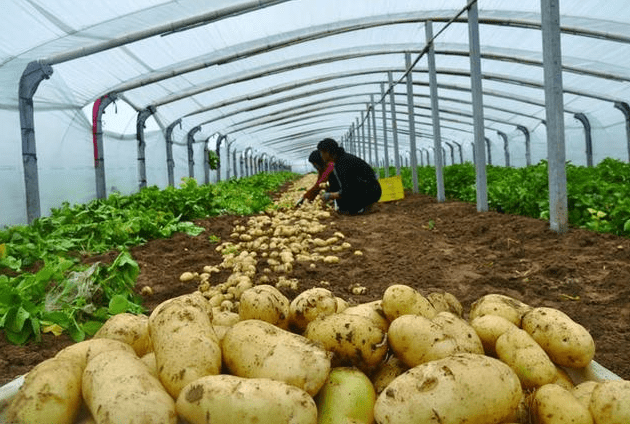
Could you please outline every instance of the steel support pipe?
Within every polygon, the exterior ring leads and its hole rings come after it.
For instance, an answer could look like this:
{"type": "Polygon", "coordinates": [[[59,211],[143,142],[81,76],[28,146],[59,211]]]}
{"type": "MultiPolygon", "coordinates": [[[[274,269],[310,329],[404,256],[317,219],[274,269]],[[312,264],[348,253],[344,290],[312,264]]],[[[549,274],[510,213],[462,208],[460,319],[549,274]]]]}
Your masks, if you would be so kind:
{"type": "Polygon", "coordinates": [[[390,111],[392,126],[393,145],[395,160],[396,174],[399,175],[401,174],[401,163],[400,158],[401,156],[399,148],[398,133],[396,114],[395,94],[393,82],[393,77],[392,72],[388,72],[389,96],[390,111]]]}
{"type": "Polygon", "coordinates": [[[175,126],[179,125],[181,129],[181,122],[182,122],[181,118],[172,123],[167,127],[165,136],[166,146],[167,169],[168,179],[168,185],[172,187],[174,186],[174,171],[173,148],[172,150],[173,142],[172,133],[175,126]]]}
{"type": "Polygon", "coordinates": [[[189,131],[187,135],[187,145],[188,159],[189,177],[194,179],[194,153],[193,149],[194,139],[194,135],[201,130],[201,126],[196,126],[189,131]]]}
{"type": "Polygon", "coordinates": [[[117,99],[117,95],[115,93],[111,93],[101,97],[94,103],[93,114],[93,140],[96,193],[96,198],[101,199],[106,198],[106,179],[104,165],[104,148],[103,141],[102,118],[106,108],[117,99]]]}
{"type": "Polygon", "coordinates": [[[590,122],[589,121],[585,114],[581,113],[574,114],[574,118],[581,122],[584,128],[585,140],[585,144],[586,162],[588,167],[593,167],[593,155],[592,138],[590,122]]]}
{"type": "Polygon", "coordinates": [[[510,167],[510,160],[509,147],[507,134],[503,133],[505,132],[499,131],[497,129],[497,133],[503,140],[504,149],[505,161],[505,165],[506,167],[510,167]]]}
{"type": "Polygon", "coordinates": [[[625,102],[615,102],[614,104],[615,108],[619,109],[623,113],[625,120],[626,138],[627,144],[628,158],[628,162],[630,162],[630,106],[625,102]]]}
{"type": "Polygon", "coordinates": [[[387,128],[386,107],[385,96],[386,96],[384,83],[380,83],[381,99],[380,105],[381,107],[383,138],[384,164],[384,176],[389,178],[389,170],[390,164],[389,153],[388,138],[387,134],[388,130],[387,128]]]}
{"type": "Polygon", "coordinates": [[[524,126],[520,125],[517,125],[517,129],[523,133],[525,137],[525,140],[526,166],[530,166],[531,164],[531,144],[530,133],[528,129],[524,126]]]}
{"type": "MultiPolygon", "coordinates": [[[[413,193],[419,193],[417,165],[416,149],[415,126],[414,101],[413,94],[413,81],[412,76],[413,72],[409,71],[407,74],[406,80],[407,94],[408,120],[409,130],[410,162],[413,187],[413,193]]],[[[412,62],[410,53],[405,53],[405,68],[410,69],[412,62]]]]}
{"type": "Polygon", "coordinates": [[[156,109],[152,106],[148,106],[148,107],[138,112],[136,126],[136,139],[138,143],[137,148],[138,171],[139,187],[141,190],[147,186],[146,169],[146,159],[145,155],[146,145],[144,133],[144,130],[146,126],[146,120],[155,113],[156,109]]]}
{"type": "MultiPolygon", "coordinates": [[[[438,98],[436,70],[434,45],[431,41],[433,38],[433,32],[432,21],[427,20],[425,27],[426,40],[431,43],[429,47],[427,58],[428,65],[432,118],[433,138],[435,150],[440,149],[441,143],[441,135],[438,98]]],[[[437,202],[443,202],[446,200],[443,174],[443,169],[444,162],[439,154],[436,154],[435,165],[437,192],[437,202]]]]}

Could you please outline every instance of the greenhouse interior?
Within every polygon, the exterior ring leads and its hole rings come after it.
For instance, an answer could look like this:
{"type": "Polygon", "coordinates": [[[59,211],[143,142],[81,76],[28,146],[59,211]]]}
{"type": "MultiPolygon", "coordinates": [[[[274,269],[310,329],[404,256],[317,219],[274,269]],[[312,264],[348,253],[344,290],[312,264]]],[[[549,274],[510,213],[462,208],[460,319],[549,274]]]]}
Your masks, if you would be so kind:
{"type": "MultiPolygon", "coordinates": [[[[129,257],[126,250],[157,237],[149,234],[97,246],[97,233],[79,241],[79,225],[61,241],[48,241],[52,257],[34,251],[43,236],[24,235],[19,228],[55,233],[57,225],[90,211],[137,200],[135,209],[149,208],[158,193],[206,191],[180,204],[159,233],[168,238],[179,232],[223,244],[203,252],[225,265],[225,255],[241,251],[223,240],[238,236],[247,216],[264,215],[266,195],[289,181],[315,173],[308,157],[328,137],[372,167],[381,184],[398,177],[410,209],[393,202],[380,202],[381,212],[400,223],[384,230],[377,216],[329,218],[329,240],[343,241],[342,227],[349,231],[347,264],[366,254],[356,271],[345,271],[339,284],[358,303],[379,300],[394,282],[378,281],[373,293],[363,278],[396,268],[401,253],[376,254],[379,230],[416,253],[419,234],[442,231],[445,238],[431,248],[449,256],[462,232],[484,245],[469,249],[467,260],[483,260],[475,269],[444,256],[434,257],[454,275],[480,283],[479,293],[468,287],[461,294],[466,309],[485,291],[516,297],[520,292],[530,307],[545,293],[559,293],[548,306],[566,311],[577,323],[588,318],[599,352],[579,379],[621,382],[611,389],[620,399],[616,418],[603,418],[594,394],[585,410],[594,424],[630,422],[630,367],[628,360],[630,261],[630,4],[627,0],[594,1],[558,0],[355,0],[133,0],[4,0],[0,47],[0,325],[11,345],[22,345],[43,333],[64,333],[68,343],[87,339],[115,312],[145,313],[133,293],[104,292],[105,308],[74,310],[64,317],[37,309],[35,297],[13,308],[31,274],[35,280],[65,278],[71,270],[110,282],[105,273],[123,270],[126,287],[153,289],[142,275],[152,259],[138,247],[129,257]],[[528,237],[556,252],[554,264],[542,265],[525,254],[528,237]],[[213,206],[218,214],[245,215],[234,227],[225,219],[225,231],[197,221],[213,206]],[[439,212],[455,198],[471,207],[451,218],[439,212]],[[595,280],[603,302],[597,311],[585,309],[595,280]],[[511,277],[497,271],[502,253],[510,254],[511,277]],[[230,188],[241,182],[262,193],[236,195],[230,188]],[[487,285],[500,280],[503,290],[493,291],[481,281],[486,272],[487,285]],[[95,265],[114,250],[105,271],[95,265]],[[506,226],[484,224],[489,213],[506,226]],[[620,324],[594,323],[600,317],[620,320],[620,324]],[[580,275],[580,265],[591,263],[590,276],[580,275]],[[554,283],[532,287],[537,278],[553,279],[554,283]],[[494,250],[482,259],[474,255],[489,246],[494,250]],[[278,174],[272,183],[255,178],[278,174]],[[460,230],[445,229],[460,218],[460,230]],[[591,253],[599,259],[572,260],[591,253]],[[502,230],[507,239],[497,245],[502,230]]],[[[420,413],[377,394],[376,406],[361,423],[423,423],[420,413]]],[[[530,423],[514,415],[517,388],[503,388],[509,412],[480,413],[479,424],[530,423]]],[[[118,225],[111,216],[95,226],[109,226],[114,231],[138,234],[167,216],[164,211],[118,225]]],[[[336,278],[332,270],[314,274],[322,262],[290,267],[317,282],[336,278]]],[[[422,261],[410,259],[399,279],[412,278],[422,261]]],[[[476,417],[473,405],[460,405],[462,417],[476,417]]],[[[12,397],[24,381],[20,378],[5,387],[12,397]]],[[[519,374],[525,392],[540,387],[519,374]]],[[[389,388],[402,392],[408,389],[396,379],[389,388]]],[[[194,250],[191,240],[181,241],[183,251],[194,250]]],[[[178,419],[199,422],[179,410],[178,419]]],[[[167,389],[173,399],[184,388],[167,389]]],[[[0,355],[0,367],[12,363],[0,355]]],[[[276,406],[287,412],[296,405],[276,406]]],[[[27,370],[15,368],[14,378],[27,370]]],[[[434,290],[449,289],[435,282],[434,290]]]]}

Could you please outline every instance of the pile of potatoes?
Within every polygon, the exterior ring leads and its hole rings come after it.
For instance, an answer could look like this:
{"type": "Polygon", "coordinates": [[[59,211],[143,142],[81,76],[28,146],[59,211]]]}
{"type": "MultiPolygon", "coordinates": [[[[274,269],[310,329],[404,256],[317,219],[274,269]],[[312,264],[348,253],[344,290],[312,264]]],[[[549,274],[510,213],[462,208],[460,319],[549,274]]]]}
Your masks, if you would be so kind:
{"type": "MultiPolygon", "coordinates": [[[[256,272],[258,261],[266,261],[268,267],[291,264],[300,255],[315,255],[316,218],[311,232],[299,230],[303,225],[290,220],[308,219],[306,215],[288,218],[288,211],[250,218],[248,228],[235,228],[234,241],[218,246],[224,253],[223,263],[192,276],[199,290],[161,303],[149,316],[121,314],[111,317],[92,339],[71,345],[29,372],[5,414],[9,423],[168,423],[381,424],[439,423],[444,424],[630,424],[630,380],[589,381],[574,386],[565,369],[588,367],[596,350],[589,331],[557,309],[533,306],[501,294],[483,295],[467,311],[453,294],[441,292],[423,294],[408,284],[393,284],[375,301],[352,305],[324,287],[311,288],[290,299],[256,272]],[[213,284],[212,274],[222,267],[233,270],[226,282],[213,284]]],[[[314,201],[300,212],[322,212],[321,205],[314,201]]],[[[341,246],[343,236],[325,247],[341,246]]],[[[289,274],[276,283],[290,282],[289,274]]]]}

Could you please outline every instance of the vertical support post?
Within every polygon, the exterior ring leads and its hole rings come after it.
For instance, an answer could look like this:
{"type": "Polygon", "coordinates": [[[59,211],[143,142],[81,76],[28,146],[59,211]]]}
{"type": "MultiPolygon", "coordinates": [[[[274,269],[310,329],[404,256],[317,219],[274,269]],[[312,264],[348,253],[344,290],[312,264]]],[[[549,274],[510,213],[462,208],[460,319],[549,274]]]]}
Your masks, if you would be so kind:
{"type": "Polygon", "coordinates": [[[250,159],[252,154],[252,149],[253,148],[250,147],[246,148],[243,154],[243,156],[245,164],[245,176],[247,176],[248,177],[252,175],[251,162],[251,160],[248,161],[247,153],[250,152],[250,159]]]}
{"type": "Polygon", "coordinates": [[[104,150],[103,141],[102,116],[107,106],[117,99],[117,95],[113,92],[108,95],[103,96],[95,101],[93,109],[93,135],[94,163],[95,173],[96,195],[97,199],[102,199],[106,198],[106,182],[104,164],[104,150]]]}
{"type": "Polygon", "coordinates": [[[563,96],[562,63],[559,4],[559,0],[541,0],[541,18],[546,115],[547,129],[547,147],[549,188],[550,228],[559,233],[565,233],[568,229],[568,209],[565,162],[565,138],[563,96]]]}
{"type": "Polygon", "coordinates": [[[628,162],[630,162],[630,106],[625,102],[615,102],[614,104],[615,108],[619,109],[623,114],[625,119],[625,123],[627,143],[628,158],[628,162]]]}
{"type": "Polygon", "coordinates": [[[33,61],[28,64],[22,74],[19,84],[19,107],[21,130],[22,151],[24,174],[26,201],[27,222],[30,223],[41,216],[39,189],[36,148],[34,124],[34,118],[33,97],[41,81],[45,79],[49,79],[53,72],[52,66],[33,61]]]}
{"type": "Polygon", "coordinates": [[[458,148],[460,160],[460,164],[462,164],[464,163],[463,159],[463,155],[462,146],[461,144],[455,141],[452,142],[458,147],[458,148]]]}
{"type": "Polygon", "coordinates": [[[525,138],[525,142],[526,162],[526,166],[530,166],[531,164],[531,147],[530,134],[529,130],[525,127],[521,125],[517,125],[517,129],[524,133],[525,138]]]}
{"type": "MultiPolygon", "coordinates": [[[[372,125],[374,145],[374,153],[375,165],[377,169],[380,163],[379,159],[378,148],[377,136],[376,117],[376,111],[373,94],[370,95],[370,100],[372,112],[372,125]]],[[[377,179],[379,175],[377,171],[377,179]]]]}
{"type": "Polygon", "coordinates": [[[361,133],[361,141],[362,139],[361,146],[361,151],[360,155],[365,161],[366,157],[366,141],[365,132],[364,117],[364,113],[365,112],[361,111],[360,123],[361,133]]]}
{"type": "Polygon", "coordinates": [[[152,105],[138,112],[137,116],[136,131],[136,138],[138,142],[137,149],[138,171],[139,185],[139,189],[143,189],[147,186],[146,173],[146,167],[145,152],[146,146],[144,134],[145,123],[148,118],[155,113],[155,109],[152,105]]]}
{"type": "MultiPolygon", "coordinates": [[[[415,126],[414,101],[413,94],[413,86],[412,71],[410,70],[407,75],[406,79],[408,112],[409,132],[411,172],[413,185],[413,193],[419,193],[417,165],[416,149],[415,126]]],[[[408,69],[411,67],[411,54],[407,52],[405,55],[405,68],[408,69]]]]}
{"type": "Polygon", "coordinates": [[[373,166],[372,155],[372,125],[370,117],[370,104],[367,104],[365,119],[367,122],[367,162],[372,166],[373,166]]]}
{"type": "MultiPolygon", "coordinates": [[[[433,32],[432,21],[428,20],[425,23],[425,31],[427,43],[430,43],[427,57],[428,63],[431,107],[432,111],[432,121],[434,148],[438,152],[441,147],[441,135],[439,111],[437,84],[435,56],[435,50],[432,42],[433,36],[433,32]]],[[[436,154],[435,167],[437,190],[437,202],[443,202],[446,200],[443,174],[443,169],[444,163],[440,154],[436,154]]]]}
{"type": "Polygon", "coordinates": [[[167,163],[168,183],[170,187],[174,186],[174,164],[172,146],[173,144],[172,133],[176,125],[180,125],[181,129],[181,118],[172,123],[167,127],[165,136],[166,142],[166,153],[167,163]]]}
{"type": "Polygon", "coordinates": [[[237,159],[236,148],[235,148],[232,153],[234,176],[235,179],[238,179],[239,175],[238,172],[237,163],[237,159]]]}
{"type": "Polygon", "coordinates": [[[189,131],[187,137],[188,164],[189,170],[189,177],[194,179],[194,153],[193,149],[194,139],[194,134],[201,130],[201,126],[196,126],[189,131]]]}
{"type": "MultiPolygon", "coordinates": [[[[454,165],[455,163],[454,146],[451,144],[447,142],[444,142],[448,147],[450,151],[451,163],[451,165],[454,165]]],[[[446,160],[445,163],[446,165],[446,160]]]]}
{"type": "Polygon", "coordinates": [[[491,142],[489,138],[488,137],[484,137],[485,142],[487,151],[487,163],[488,165],[492,165],[491,146],[491,142]]]}
{"type": "Polygon", "coordinates": [[[384,153],[384,176],[389,178],[389,166],[390,168],[389,150],[387,132],[386,106],[385,99],[385,87],[384,83],[380,83],[381,95],[381,101],[382,121],[384,153]]]}
{"type": "Polygon", "coordinates": [[[476,194],[477,212],[483,212],[488,211],[487,187],[486,160],[484,149],[484,117],[483,108],[480,51],[480,47],[477,3],[473,3],[468,10],[469,46],[470,51],[471,83],[471,87],[474,129],[474,146],[476,170],[476,194]]]}
{"type": "Polygon", "coordinates": [[[392,73],[390,70],[388,73],[389,95],[390,108],[390,112],[392,124],[393,144],[395,159],[396,174],[399,175],[401,174],[401,166],[399,145],[398,138],[398,133],[396,113],[395,94],[393,83],[393,78],[392,73]]]}
{"type": "Polygon", "coordinates": [[[221,143],[226,137],[225,135],[219,134],[216,141],[215,151],[217,155],[218,161],[216,170],[217,176],[217,182],[221,181],[221,156],[220,147],[221,143]]]}
{"type": "Polygon", "coordinates": [[[592,139],[590,122],[589,121],[585,114],[581,113],[574,114],[574,118],[581,122],[584,126],[585,140],[585,144],[586,162],[588,167],[593,167],[593,154],[592,139]]]}
{"type": "Polygon", "coordinates": [[[204,184],[209,184],[210,181],[209,176],[210,167],[209,164],[209,156],[208,154],[209,150],[208,145],[210,136],[204,142],[203,162],[204,166],[204,184]]]}
{"type": "Polygon", "coordinates": [[[509,146],[507,134],[503,133],[505,132],[499,131],[497,129],[497,133],[503,140],[505,159],[505,165],[506,167],[510,167],[510,161],[509,146]]]}

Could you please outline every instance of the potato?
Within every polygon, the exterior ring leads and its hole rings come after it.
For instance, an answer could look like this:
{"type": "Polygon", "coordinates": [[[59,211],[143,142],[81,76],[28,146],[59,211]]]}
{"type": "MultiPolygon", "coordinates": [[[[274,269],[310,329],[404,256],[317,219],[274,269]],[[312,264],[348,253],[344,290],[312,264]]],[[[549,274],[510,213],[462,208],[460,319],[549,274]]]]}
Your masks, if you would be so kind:
{"type": "Polygon", "coordinates": [[[212,318],[211,322],[213,327],[216,331],[216,326],[225,326],[229,327],[240,321],[240,317],[239,313],[228,311],[222,311],[219,306],[217,309],[213,308],[212,318]]]}
{"type": "Polygon", "coordinates": [[[574,396],[578,399],[583,406],[590,410],[590,401],[592,396],[592,392],[599,383],[600,382],[594,381],[584,381],[574,387],[571,391],[574,396]]]}
{"type": "Polygon", "coordinates": [[[432,306],[439,312],[450,312],[460,317],[464,316],[463,315],[463,307],[456,297],[450,293],[446,292],[431,292],[427,297],[432,306]]]}
{"type": "Polygon", "coordinates": [[[230,375],[216,375],[203,377],[187,385],[181,392],[176,402],[177,413],[191,424],[229,424],[240,423],[317,424],[317,409],[314,401],[309,394],[299,388],[280,381],[263,378],[246,378],[230,375]]]}
{"type": "Polygon", "coordinates": [[[194,294],[180,296],[167,300],[156,307],[149,317],[149,329],[156,357],[156,362],[160,380],[172,397],[176,398],[182,388],[190,382],[206,375],[220,374],[222,364],[220,343],[211,324],[209,305],[203,296],[194,294]]]}
{"type": "Polygon", "coordinates": [[[148,326],[148,317],[145,315],[136,315],[129,313],[122,313],[110,317],[94,335],[94,338],[108,338],[118,340],[129,344],[134,350],[139,357],[140,357],[152,350],[152,343],[149,335],[148,326]]]}
{"type": "Polygon", "coordinates": [[[390,322],[402,315],[409,314],[420,315],[430,319],[436,315],[437,311],[425,297],[412,287],[400,284],[395,284],[387,288],[383,294],[382,303],[382,308],[387,318],[390,322]]]}
{"type": "Polygon", "coordinates": [[[596,424],[625,424],[630,423],[630,381],[626,380],[610,380],[602,382],[595,387],[592,392],[589,408],[596,424]]]}
{"type": "Polygon", "coordinates": [[[582,405],[568,390],[555,384],[546,384],[537,389],[534,395],[532,408],[538,424],[594,424],[589,410],[582,405]]]}
{"type": "Polygon", "coordinates": [[[477,317],[487,315],[500,315],[520,328],[522,318],[525,313],[532,309],[530,306],[518,300],[508,296],[499,294],[486,294],[471,304],[471,309],[469,313],[469,320],[471,321],[477,317]]]}
{"type": "Polygon", "coordinates": [[[594,357],[595,347],[593,338],[585,328],[571,319],[568,315],[554,308],[542,307],[537,307],[523,316],[522,326],[545,351],[554,363],[571,368],[582,368],[589,364],[594,357]]]}
{"type": "Polygon", "coordinates": [[[556,376],[551,383],[556,384],[570,391],[572,391],[575,386],[572,379],[566,371],[562,368],[556,365],[556,372],[557,370],[556,376]]]}
{"type": "Polygon", "coordinates": [[[376,393],[379,394],[397,377],[409,369],[399,358],[394,355],[390,355],[385,361],[381,363],[377,369],[372,373],[371,379],[376,393]]]}
{"type": "Polygon", "coordinates": [[[84,400],[96,422],[100,424],[143,423],[177,423],[177,417],[174,401],[157,378],[152,375],[145,364],[133,353],[117,350],[99,354],[89,361],[83,374],[82,383],[82,392],[84,400]]]}
{"type": "Polygon", "coordinates": [[[339,367],[332,369],[322,388],[318,393],[315,399],[318,415],[318,424],[336,424],[340,423],[367,424],[373,424],[373,409],[376,398],[375,390],[369,378],[357,368],[339,367]]]}
{"type": "Polygon", "coordinates": [[[471,325],[475,330],[480,339],[484,349],[484,352],[488,355],[496,357],[496,349],[495,351],[496,340],[504,333],[513,328],[518,328],[514,323],[499,315],[483,315],[477,317],[470,321],[471,325]]]}
{"type": "Polygon", "coordinates": [[[150,352],[140,358],[143,363],[147,366],[147,368],[151,374],[155,377],[159,379],[159,374],[157,370],[157,366],[155,356],[155,352],[150,352]]]}
{"type": "Polygon", "coordinates": [[[245,320],[234,325],[226,333],[222,342],[222,347],[224,363],[231,373],[237,376],[251,378],[268,378],[290,384],[304,390],[311,395],[315,395],[324,383],[331,367],[331,355],[321,347],[304,337],[282,329],[262,320],[245,320]]]}
{"type": "Polygon", "coordinates": [[[455,339],[459,347],[459,352],[464,352],[484,354],[484,349],[480,339],[473,327],[468,322],[451,312],[444,311],[439,313],[431,320],[441,326],[444,332],[455,339]]]}
{"type": "Polygon", "coordinates": [[[535,388],[552,382],[557,377],[557,372],[556,367],[543,350],[526,331],[518,328],[514,328],[506,332],[497,339],[496,346],[497,357],[510,366],[518,376],[521,382],[525,388],[535,388]]]}
{"type": "Polygon", "coordinates": [[[484,355],[465,353],[460,353],[446,358],[425,363],[409,370],[395,379],[378,397],[374,409],[375,421],[380,424],[405,424],[428,423],[453,424],[494,424],[506,422],[508,418],[513,416],[523,395],[519,379],[509,366],[498,360],[484,355]]]}
{"type": "Polygon", "coordinates": [[[420,315],[402,315],[391,322],[387,334],[389,345],[394,353],[398,357],[409,367],[414,367],[423,363],[434,360],[444,358],[459,351],[459,347],[456,340],[452,337],[446,334],[440,325],[425,317],[420,315]]]}
{"type": "Polygon", "coordinates": [[[389,322],[386,317],[382,308],[382,301],[380,300],[370,302],[348,307],[342,311],[342,313],[355,315],[364,316],[372,320],[383,332],[387,332],[389,326],[389,322]]]}
{"type": "Polygon", "coordinates": [[[349,305],[347,301],[340,297],[336,297],[337,306],[336,307],[336,312],[339,313],[343,311],[349,307],[349,305]]]}
{"type": "Polygon", "coordinates": [[[337,301],[335,296],[328,290],[320,287],[316,287],[304,291],[294,298],[290,305],[289,320],[291,326],[299,332],[303,331],[309,323],[321,315],[329,315],[337,312],[337,301]]]}
{"type": "Polygon", "coordinates": [[[321,344],[327,350],[334,353],[332,360],[333,366],[353,365],[366,373],[378,366],[385,356],[388,349],[386,333],[381,330],[371,319],[363,316],[340,313],[336,314],[321,316],[317,319],[309,323],[304,333],[307,338],[321,344]]]}
{"type": "Polygon", "coordinates": [[[270,285],[258,285],[243,292],[240,299],[239,315],[240,320],[257,319],[265,321],[284,329],[288,328],[289,320],[289,307],[290,303],[287,297],[276,288],[270,285]]]}
{"type": "Polygon", "coordinates": [[[7,414],[8,422],[30,424],[30,423],[73,424],[81,407],[81,382],[83,367],[80,362],[70,359],[50,358],[35,366],[25,377],[22,385],[8,407],[7,414]]]}
{"type": "Polygon", "coordinates": [[[55,355],[56,358],[73,360],[79,364],[83,370],[86,366],[88,361],[99,353],[112,350],[123,350],[135,353],[134,349],[127,343],[115,339],[103,338],[98,339],[93,338],[67,346],[55,355]]]}

